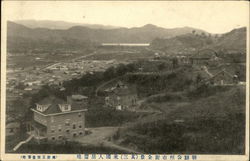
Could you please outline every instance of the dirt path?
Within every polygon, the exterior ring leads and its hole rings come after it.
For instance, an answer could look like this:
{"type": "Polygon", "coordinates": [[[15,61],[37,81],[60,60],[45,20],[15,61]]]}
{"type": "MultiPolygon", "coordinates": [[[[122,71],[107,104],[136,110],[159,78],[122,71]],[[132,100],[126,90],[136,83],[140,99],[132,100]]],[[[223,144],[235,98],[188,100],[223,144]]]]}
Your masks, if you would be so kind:
{"type": "Polygon", "coordinates": [[[91,134],[81,137],[76,138],[75,140],[83,144],[100,145],[104,140],[108,140],[108,138],[114,135],[118,129],[118,127],[100,127],[96,128],[91,128],[87,129],[91,132],[91,134]]]}
{"type": "Polygon", "coordinates": [[[112,136],[116,133],[119,127],[99,127],[97,128],[90,128],[87,130],[91,131],[91,134],[81,137],[75,138],[75,142],[76,141],[84,145],[88,145],[99,146],[107,147],[130,153],[140,153],[132,149],[118,145],[110,141],[109,141],[112,136]]]}
{"type": "Polygon", "coordinates": [[[112,142],[104,141],[103,144],[103,146],[112,148],[117,149],[121,151],[123,151],[127,152],[131,154],[131,153],[133,154],[137,153],[135,154],[140,154],[141,152],[136,151],[132,149],[125,147],[115,144],[112,142]]]}
{"type": "Polygon", "coordinates": [[[74,61],[78,59],[86,58],[90,56],[96,55],[98,53],[95,51],[89,54],[78,57],[71,60],[72,61],[74,61]]]}

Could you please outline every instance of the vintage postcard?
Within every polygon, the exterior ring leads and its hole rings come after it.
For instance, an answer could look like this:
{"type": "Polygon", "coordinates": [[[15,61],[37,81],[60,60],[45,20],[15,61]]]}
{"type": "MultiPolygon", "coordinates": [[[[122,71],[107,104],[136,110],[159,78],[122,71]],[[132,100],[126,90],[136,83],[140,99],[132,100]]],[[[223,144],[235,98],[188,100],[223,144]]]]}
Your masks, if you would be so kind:
{"type": "Polygon", "coordinates": [[[1,161],[25,160],[160,160],[172,161],[176,160],[229,161],[249,161],[249,1],[244,1],[2,1],[1,50],[1,161]]]}

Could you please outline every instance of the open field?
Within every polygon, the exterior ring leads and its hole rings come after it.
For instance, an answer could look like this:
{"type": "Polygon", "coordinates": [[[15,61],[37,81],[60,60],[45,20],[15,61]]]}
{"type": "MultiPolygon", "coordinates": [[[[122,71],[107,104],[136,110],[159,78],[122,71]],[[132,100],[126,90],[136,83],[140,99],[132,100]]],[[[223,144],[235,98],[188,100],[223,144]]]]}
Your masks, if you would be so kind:
{"type": "Polygon", "coordinates": [[[82,53],[66,54],[55,54],[43,53],[45,54],[41,54],[17,55],[8,56],[7,60],[8,64],[9,65],[13,66],[16,68],[27,68],[32,69],[32,67],[42,67],[53,63],[67,61],[71,59],[73,59],[82,55],[82,53]]]}
{"type": "Polygon", "coordinates": [[[108,49],[104,50],[98,50],[97,53],[99,53],[88,57],[86,57],[86,59],[91,60],[108,60],[125,61],[129,61],[133,60],[149,58],[154,56],[152,52],[147,52],[139,50],[119,50],[111,49],[107,50],[108,49]]]}

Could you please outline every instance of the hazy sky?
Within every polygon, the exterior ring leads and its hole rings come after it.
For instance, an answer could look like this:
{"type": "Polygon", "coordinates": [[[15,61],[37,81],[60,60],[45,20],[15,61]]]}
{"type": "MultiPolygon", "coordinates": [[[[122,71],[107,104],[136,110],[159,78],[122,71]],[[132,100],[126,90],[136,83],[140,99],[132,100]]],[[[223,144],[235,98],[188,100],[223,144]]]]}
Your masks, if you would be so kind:
{"type": "Polygon", "coordinates": [[[7,2],[5,1],[6,8],[5,12],[5,16],[10,20],[32,19],[39,20],[60,20],[74,22],[97,24],[109,25],[127,27],[139,27],[148,23],[167,28],[171,28],[188,26],[206,30],[207,31],[213,33],[223,33],[242,26],[247,26],[249,23],[249,3],[245,1],[207,1],[203,2],[195,1],[151,1],[139,1],[135,2],[129,1],[100,1],[96,2],[80,1],[49,1],[45,2],[33,1],[11,1],[7,2]]]}

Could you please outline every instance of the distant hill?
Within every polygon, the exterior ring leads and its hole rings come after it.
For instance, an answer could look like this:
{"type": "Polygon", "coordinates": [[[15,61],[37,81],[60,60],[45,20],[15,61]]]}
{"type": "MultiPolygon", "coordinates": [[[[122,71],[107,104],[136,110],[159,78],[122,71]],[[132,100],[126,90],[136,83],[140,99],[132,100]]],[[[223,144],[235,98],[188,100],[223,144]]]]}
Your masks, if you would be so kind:
{"type": "Polygon", "coordinates": [[[219,51],[224,51],[231,52],[229,51],[238,52],[246,52],[246,28],[238,28],[240,29],[235,29],[230,32],[223,34],[218,37],[217,35],[213,35],[204,33],[200,34],[196,33],[190,33],[170,38],[164,39],[154,39],[151,44],[151,47],[155,49],[161,50],[167,53],[197,53],[197,51],[202,49],[209,48],[219,51]]]}
{"type": "Polygon", "coordinates": [[[34,47],[41,46],[46,47],[46,45],[59,47],[63,45],[71,47],[70,45],[82,47],[82,44],[86,44],[86,42],[105,43],[149,43],[153,40],[157,38],[169,38],[184,34],[191,33],[194,29],[198,33],[202,33],[204,31],[188,27],[168,29],[163,28],[153,25],[149,24],[141,27],[127,28],[103,29],[95,29],[87,27],[81,26],[75,26],[65,30],[61,29],[35,28],[31,28],[9,21],[8,24],[8,49],[19,48],[19,46],[23,48],[28,47],[34,47]]]}
{"type": "Polygon", "coordinates": [[[192,34],[184,34],[186,35],[182,35],[167,39],[156,39],[152,41],[151,46],[151,47],[156,49],[161,50],[167,53],[176,53],[183,54],[196,52],[198,50],[204,47],[205,46],[207,46],[213,42],[212,38],[209,38],[204,36],[200,36],[192,34]]]}
{"type": "Polygon", "coordinates": [[[127,28],[121,28],[105,30],[97,29],[91,29],[84,27],[76,26],[69,29],[67,31],[68,36],[71,36],[76,35],[77,37],[80,35],[87,37],[91,40],[94,41],[98,42],[115,43],[149,43],[154,39],[159,37],[160,38],[168,38],[173,37],[177,35],[183,35],[181,34],[191,33],[193,29],[185,27],[183,28],[167,29],[156,26],[154,25],[148,24],[146,25],[141,27],[127,28]]]}
{"type": "Polygon", "coordinates": [[[7,31],[7,48],[8,52],[26,52],[29,50],[38,50],[47,51],[59,49],[82,49],[87,47],[91,47],[93,44],[90,40],[86,39],[75,39],[74,37],[70,37],[64,36],[63,30],[53,30],[44,28],[40,28],[32,29],[12,22],[8,22],[7,31]]]}
{"type": "Polygon", "coordinates": [[[74,26],[83,26],[95,29],[109,29],[120,28],[118,27],[106,25],[92,24],[79,23],[75,23],[63,21],[59,21],[43,20],[18,20],[13,22],[23,25],[30,28],[40,28],[57,29],[68,29],[74,26]]]}

